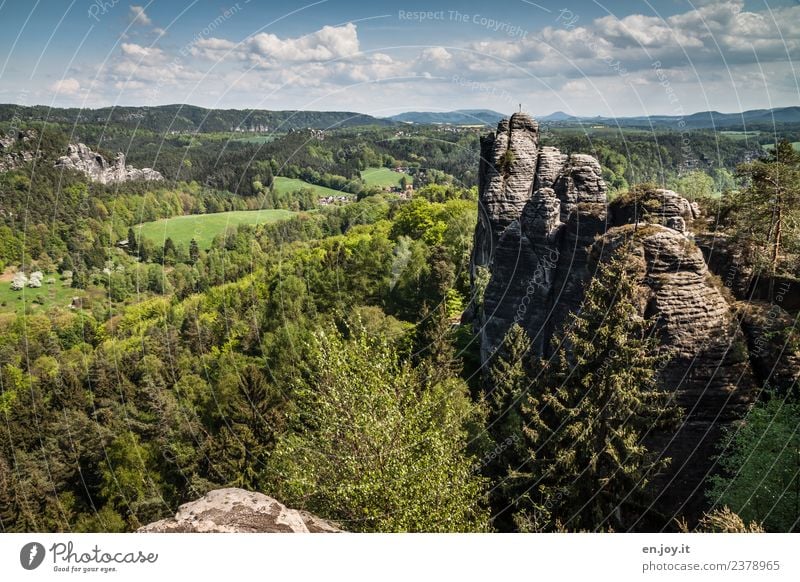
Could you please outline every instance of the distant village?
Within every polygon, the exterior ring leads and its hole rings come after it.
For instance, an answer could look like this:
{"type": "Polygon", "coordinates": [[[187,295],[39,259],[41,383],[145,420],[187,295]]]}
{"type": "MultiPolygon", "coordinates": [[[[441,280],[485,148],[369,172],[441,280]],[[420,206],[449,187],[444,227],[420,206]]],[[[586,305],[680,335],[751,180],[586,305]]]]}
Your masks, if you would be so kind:
{"type": "MultiPolygon", "coordinates": [[[[413,179],[409,177],[406,181],[404,186],[398,184],[381,188],[384,192],[396,194],[402,200],[408,200],[412,199],[414,190],[413,179]]],[[[319,206],[326,206],[338,204],[346,204],[353,201],[352,196],[342,195],[329,195],[331,196],[320,197],[317,202],[319,206]]],[[[397,166],[391,170],[407,176],[410,172],[410,168],[406,166],[397,166]]]]}

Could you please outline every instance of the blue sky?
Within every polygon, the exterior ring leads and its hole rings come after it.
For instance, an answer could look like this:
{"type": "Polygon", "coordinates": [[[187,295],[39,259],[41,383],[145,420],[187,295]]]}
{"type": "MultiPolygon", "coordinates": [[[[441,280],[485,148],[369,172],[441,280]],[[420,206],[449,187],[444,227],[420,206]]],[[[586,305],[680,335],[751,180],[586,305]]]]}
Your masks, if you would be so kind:
{"type": "Polygon", "coordinates": [[[582,115],[686,114],[701,110],[735,111],[755,108],[800,105],[796,62],[800,56],[800,1],[790,0],[747,1],[741,0],[673,0],[625,2],[495,0],[403,2],[208,0],[129,2],[117,0],[0,0],[0,102],[85,107],[182,103],[225,108],[352,110],[384,116],[402,111],[489,108],[508,113],[520,104],[537,115],[559,110],[582,115]]]}

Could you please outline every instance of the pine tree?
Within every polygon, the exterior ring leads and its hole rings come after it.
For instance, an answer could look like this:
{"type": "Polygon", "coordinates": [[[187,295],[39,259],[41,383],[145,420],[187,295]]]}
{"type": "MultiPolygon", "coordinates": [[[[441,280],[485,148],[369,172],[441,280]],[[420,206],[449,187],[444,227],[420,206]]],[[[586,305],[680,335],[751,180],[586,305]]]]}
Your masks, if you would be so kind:
{"type": "Polygon", "coordinates": [[[199,246],[196,239],[192,238],[190,242],[189,251],[189,262],[191,265],[195,265],[199,259],[200,253],[199,246]]]}
{"type": "Polygon", "coordinates": [[[522,410],[524,440],[528,449],[523,469],[515,480],[516,501],[520,509],[514,518],[522,530],[589,530],[625,527],[629,512],[645,501],[647,484],[654,474],[666,465],[666,461],[657,459],[642,443],[643,435],[655,426],[669,424],[677,418],[677,409],[671,405],[669,395],[657,388],[656,367],[661,358],[656,353],[655,340],[648,336],[649,322],[643,318],[633,301],[636,291],[636,280],[626,266],[624,247],[608,263],[603,263],[589,285],[579,313],[572,315],[561,333],[554,340],[554,356],[548,361],[543,361],[522,410]]]}
{"type": "Polygon", "coordinates": [[[128,244],[127,248],[130,255],[136,256],[138,253],[138,246],[137,241],[134,230],[132,227],[128,229],[127,240],[128,240],[128,244]]]}
{"type": "Polygon", "coordinates": [[[487,398],[489,411],[487,430],[493,442],[493,450],[484,458],[483,473],[492,479],[495,485],[491,493],[491,501],[495,526],[503,532],[512,528],[510,513],[512,499],[508,494],[508,476],[518,470],[524,459],[525,449],[522,431],[523,426],[521,406],[530,387],[532,375],[530,353],[531,342],[525,330],[515,322],[506,334],[503,343],[495,354],[488,381],[490,391],[487,398]]]}
{"type": "Polygon", "coordinates": [[[175,244],[173,240],[169,236],[165,241],[163,249],[163,262],[166,266],[167,264],[172,265],[175,263],[175,259],[177,252],[175,244]]]}
{"type": "Polygon", "coordinates": [[[797,240],[798,228],[798,208],[800,204],[800,153],[795,151],[789,141],[783,140],[776,144],[774,151],[768,158],[740,165],[737,169],[737,174],[749,183],[734,196],[734,238],[744,245],[756,264],[763,263],[773,277],[770,283],[770,297],[773,298],[774,276],[778,271],[782,257],[788,245],[797,240]]]}

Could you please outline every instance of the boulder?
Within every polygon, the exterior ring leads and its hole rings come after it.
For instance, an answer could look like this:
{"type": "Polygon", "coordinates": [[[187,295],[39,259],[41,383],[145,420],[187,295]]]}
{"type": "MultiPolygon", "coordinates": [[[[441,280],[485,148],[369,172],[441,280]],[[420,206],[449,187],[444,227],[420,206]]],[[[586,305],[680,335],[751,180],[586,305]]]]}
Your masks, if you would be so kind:
{"type": "Polygon", "coordinates": [[[211,491],[199,499],[181,506],[174,517],[151,523],[137,530],[143,533],[336,533],[341,531],[338,527],[309,513],[288,508],[273,498],[263,494],[236,488],[227,488],[211,491]]]}

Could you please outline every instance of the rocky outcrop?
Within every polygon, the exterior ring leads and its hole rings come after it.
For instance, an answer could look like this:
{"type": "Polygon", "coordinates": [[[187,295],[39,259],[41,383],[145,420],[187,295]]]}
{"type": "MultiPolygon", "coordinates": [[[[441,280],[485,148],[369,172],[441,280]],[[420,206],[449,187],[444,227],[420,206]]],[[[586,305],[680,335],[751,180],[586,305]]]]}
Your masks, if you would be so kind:
{"type": "Polygon", "coordinates": [[[338,527],[307,512],[290,509],[271,497],[258,493],[235,488],[229,488],[211,491],[198,500],[182,505],[174,517],[155,522],[142,527],[137,531],[145,533],[336,533],[341,531],[338,527]]]}
{"type": "Polygon", "coordinates": [[[34,160],[35,158],[35,142],[37,135],[35,131],[31,130],[13,132],[0,136],[0,172],[6,172],[20,167],[34,160]]]}
{"type": "Polygon", "coordinates": [[[712,280],[701,252],[693,242],[679,231],[662,225],[640,224],[611,228],[603,238],[594,243],[590,252],[593,272],[595,263],[623,251],[628,254],[627,264],[641,264],[639,295],[643,314],[652,321],[661,347],[668,354],[659,371],[660,386],[674,395],[676,404],[685,412],[677,430],[654,430],[645,437],[648,446],[671,460],[668,468],[654,479],[653,486],[659,492],[656,521],[667,522],[678,515],[696,516],[702,513],[704,492],[702,485],[715,468],[713,462],[722,427],[742,417],[756,396],[748,355],[746,340],[731,306],[712,280]]]}
{"type": "MultiPolygon", "coordinates": [[[[776,301],[772,303],[760,302],[739,302],[738,306],[743,331],[747,339],[750,357],[754,373],[760,384],[768,386],[783,395],[791,392],[800,393],[800,350],[797,346],[796,331],[796,320],[777,303],[781,295],[776,295],[776,301]]],[[[779,293],[783,288],[777,288],[779,293]]]]}
{"type": "Polygon", "coordinates": [[[743,255],[725,234],[716,232],[695,235],[695,239],[703,254],[711,271],[719,276],[737,299],[750,302],[757,301],[778,303],[781,308],[794,312],[800,311],[800,281],[795,277],[784,275],[772,275],[753,269],[753,260],[743,255]]]}
{"type": "Polygon", "coordinates": [[[679,194],[671,190],[655,188],[642,191],[636,190],[617,199],[611,205],[615,225],[632,224],[641,221],[646,221],[664,225],[680,232],[687,232],[687,226],[700,216],[700,211],[697,205],[691,203],[679,194]]]}
{"type": "Polygon", "coordinates": [[[67,155],[60,157],[55,164],[58,168],[69,169],[82,172],[91,180],[103,184],[112,184],[138,180],[151,181],[158,181],[164,179],[161,173],[150,168],[139,169],[126,165],[125,155],[119,152],[112,164],[100,154],[93,151],[83,143],[68,145],[67,155]]]}
{"type": "Polygon", "coordinates": [[[530,196],[530,192],[537,165],[539,141],[538,123],[526,113],[516,113],[508,120],[501,121],[496,132],[481,139],[481,153],[479,169],[480,208],[473,255],[473,265],[480,266],[488,264],[501,235],[507,226],[517,219],[530,196]]]}
{"type": "Polygon", "coordinates": [[[639,298],[643,314],[652,319],[662,347],[670,354],[659,374],[661,386],[672,393],[685,414],[679,429],[647,434],[651,449],[673,459],[667,471],[653,479],[659,502],[645,522],[664,525],[676,514],[699,517],[703,502],[704,479],[715,470],[713,459],[722,428],[741,417],[755,396],[746,343],[731,307],[687,229],[699,216],[699,209],[674,191],[655,188],[637,190],[608,204],[600,166],[595,158],[582,154],[565,155],[551,147],[538,148],[537,124],[527,116],[515,114],[509,122],[500,122],[497,132],[483,139],[479,183],[479,223],[476,229],[472,271],[476,285],[488,278],[485,289],[476,289],[475,296],[483,299],[463,315],[479,333],[482,363],[487,365],[513,323],[521,325],[531,338],[533,355],[546,356],[551,352],[551,339],[569,315],[579,309],[587,282],[603,259],[623,249],[642,266],[639,298]],[[526,163],[514,167],[515,175],[504,174],[498,160],[516,160],[520,148],[526,163]],[[536,165],[529,163],[532,152],[536,151],[536,165]]]}
{"type": "Polygon", "coordinates": [[[606,190],[598,160],[583,154],[564,155],[554,147],[538,148],[538,124],[525,114],[519,113],[498,125],[497,132],[482,139],[483,150],[479,176],[479,222],[476,229],[472,268],[475,275],[478,268],[487,268],[492,274],[483,295],[484,303],[466,316],[474,320],[481,332],[481,353],[484,361],[490,357],[512,324],[517,323],[525,328],[532,339],[537,353],[544,354],[547,350],[550,337],[569,311],[577,308],[582,298],[588,245],[607,229],[606,190]],[[512,163],[507,175],[503,174],[501,161],[511,159],[512,163]]]}

